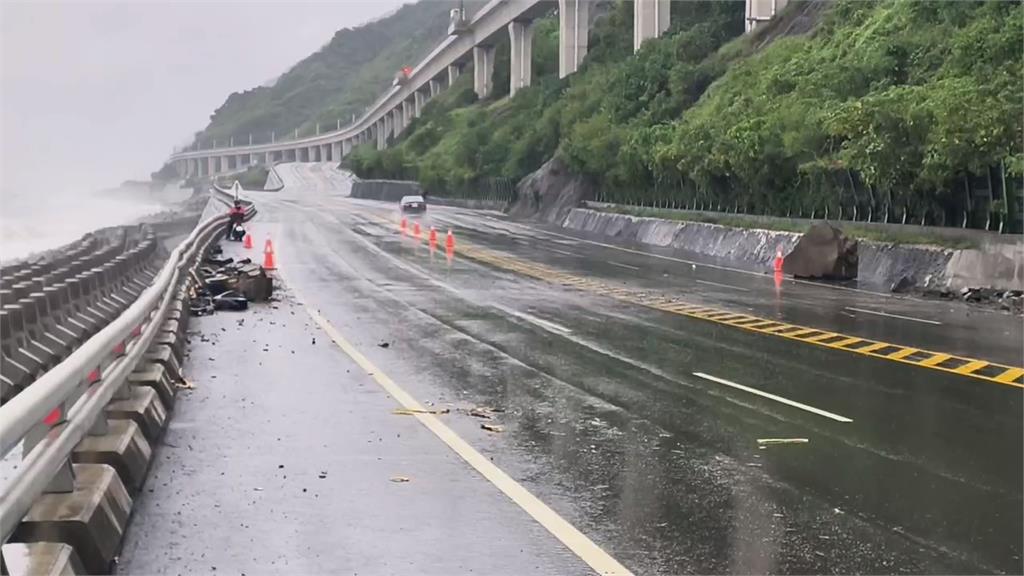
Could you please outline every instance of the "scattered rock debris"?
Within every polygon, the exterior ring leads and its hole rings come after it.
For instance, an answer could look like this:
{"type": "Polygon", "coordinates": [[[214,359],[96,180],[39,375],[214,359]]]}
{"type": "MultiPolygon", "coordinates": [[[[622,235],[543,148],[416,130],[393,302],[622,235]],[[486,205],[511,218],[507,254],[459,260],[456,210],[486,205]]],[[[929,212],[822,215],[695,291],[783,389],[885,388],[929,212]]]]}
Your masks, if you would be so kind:
{"type": "Polygon", "coordinates": [[[392,476],[390,479],[391,482],[398,483],[406,483],[411,481],[412,480],[408,477],[404,476],[392,476]]]}
{"type": "Polygon", "coordinates": [[[377,343],[378,347],[386,349],[390,347],[390,342],[385,341],[381,341],[383,342],[377,343]]]}
{"type": "Polygon", "coordinates": [[[481,428],[490,432],[496,433],[500,433],[504,431],[504,427],[499,425],[485,423],[481,424],[481,428]]]}

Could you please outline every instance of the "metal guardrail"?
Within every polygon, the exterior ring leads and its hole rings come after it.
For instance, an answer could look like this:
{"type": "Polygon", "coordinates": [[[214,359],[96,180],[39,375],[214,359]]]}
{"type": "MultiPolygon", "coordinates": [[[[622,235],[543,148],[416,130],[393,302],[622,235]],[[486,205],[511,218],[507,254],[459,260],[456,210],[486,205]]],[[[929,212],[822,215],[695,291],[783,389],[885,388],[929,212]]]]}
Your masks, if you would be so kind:
{"type": "MultiPolygon", "coordinates": [[[[20,444],[41,438],[26,454],[13,480],[0,492],[0,543],[6,542],[30,508],[67,464],[73,450],[104,415],[104,408],[118,392],[150,346],[161,327],[173,302],[185,289],[184,281],[197,266],[208,245],[223,229],[228,220],[227,215],[218,215],[201,222],[173,252],[152,282],[121,315],[85,342],[66,359],[43,375],[9,402],[0,407],[0,457],[4,457],[20,444]],[[57,409],[65,418],[51,428],[42,422],[57,409]],[[100,379],[90,382],[89,375],[100,368],[100,379]]],[[[221,201],[233,202],[235,194],[218,189],[213,196],[221,201]]],[[[252,202],[244,201],[248,205],[246,220],[256,213],[252,202]]]]}

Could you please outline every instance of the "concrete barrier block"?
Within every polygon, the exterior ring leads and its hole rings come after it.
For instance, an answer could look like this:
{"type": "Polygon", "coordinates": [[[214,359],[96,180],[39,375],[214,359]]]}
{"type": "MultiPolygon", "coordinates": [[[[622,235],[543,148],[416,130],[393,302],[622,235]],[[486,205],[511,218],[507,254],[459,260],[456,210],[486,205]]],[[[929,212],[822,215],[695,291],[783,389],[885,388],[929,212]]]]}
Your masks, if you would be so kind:
{"type": "Polygon", "coordinates": [[[137,424],[152,447],[165,430],[167,422],[167,413],[155,389],[147,386],[129,385],[129,398],[122,400],[116,400],[107,405],[105,409],[108,418],[130,420],[137,424]]]}
{"type": "Polygon", "coordinates": [[[172,382],[180,382],[182,378],[180,363],[170,347],[165,345],[154,345],[144,355],[144,361],[147,363],[156,363],[163,366],[169,377],[172,382]]]}
{"type": "Polygon", "coordinates": [[[33,543],[5,544],[0,551],[3,562],[3,574],[13,576],[74,576],[86,573],[80,560],[72,547],[64,543],[50,542],[37,542],[33,543]]]}
{"type": "Polygon", "coordinates": [[[172,333],[176,335],[180,338],[183,334],[182,325],[177,319],[170,319],[165,320],[160,329],[161,332],[172,333]]]}
{"type": "Polygon", "coordinates": [[[103,464],[73,464],[76,478],[75,489],[72,493],[44,494],[35,503],[9,539],[11,543],[59,542],[73,547],[85,571],[94,574],[106,574],[111,572],[112,564],[119,550],[131,511],[132,501],[114,468],[103,464]]]}
{"type": "Polygon", "coordinates": [[[118,473],[123,484],[133,496],[142,488],[152,454],[150,445],[146,440],[139,426],[131,419],[109,420],[107,434],[99,436],[86,436],[75,448],[72,453],[72,462],[79,463],[106,464],[112,466],[118,473]]]}
{"type": "Polygon", "coordinates": [[[142,364],[128,377],[128,381],[133,384],[151,387],[156,391],[163,405],[168,411],[173,410],[177,389],[174,383],[171,379],[166,369],[160,363],[152,364],[142,364]]]}
{"type": "Polygon", "coordinates": [[[167,332],[159,331],[154,338],[152,345],[164,345],[169,346],[172,350],[179,363],[183,360],[184,346],[185,339],[172,332],[167,332]]]}

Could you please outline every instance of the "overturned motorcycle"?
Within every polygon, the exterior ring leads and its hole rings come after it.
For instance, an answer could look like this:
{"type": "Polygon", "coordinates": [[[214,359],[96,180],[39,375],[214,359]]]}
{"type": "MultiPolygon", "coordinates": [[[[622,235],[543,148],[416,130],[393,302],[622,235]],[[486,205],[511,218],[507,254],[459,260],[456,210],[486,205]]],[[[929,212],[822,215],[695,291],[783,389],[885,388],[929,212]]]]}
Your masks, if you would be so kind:
{"type": "Polygon", "coordinates": [[[227,240],[242,242],[246,234],[246,230],[245,229],[240,222],[229,225],[228,236],[227,240]]]}

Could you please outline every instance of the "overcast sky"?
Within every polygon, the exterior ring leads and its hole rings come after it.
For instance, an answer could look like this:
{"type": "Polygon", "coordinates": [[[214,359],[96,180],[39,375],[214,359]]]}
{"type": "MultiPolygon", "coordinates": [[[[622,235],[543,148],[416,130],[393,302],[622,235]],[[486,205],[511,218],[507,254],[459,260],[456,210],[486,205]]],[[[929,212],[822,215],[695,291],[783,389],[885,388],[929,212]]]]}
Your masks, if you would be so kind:
{"type": "Polygon", "coordinates": [[[101,3],[97,2],[21,3],[0,0],[0,195],[35,193],[53,190],[84,192],[113,186],[127,179],[146,179],[170,153],[173,146],[187,143],[192,133],[206,126],[210,114],[233,92],[251,88],[277,76],[326,43],[337,29],[355,26],[389,12],[411,0],[343,0],[332,2],[212,2],[202,1],[101,3]]]}

